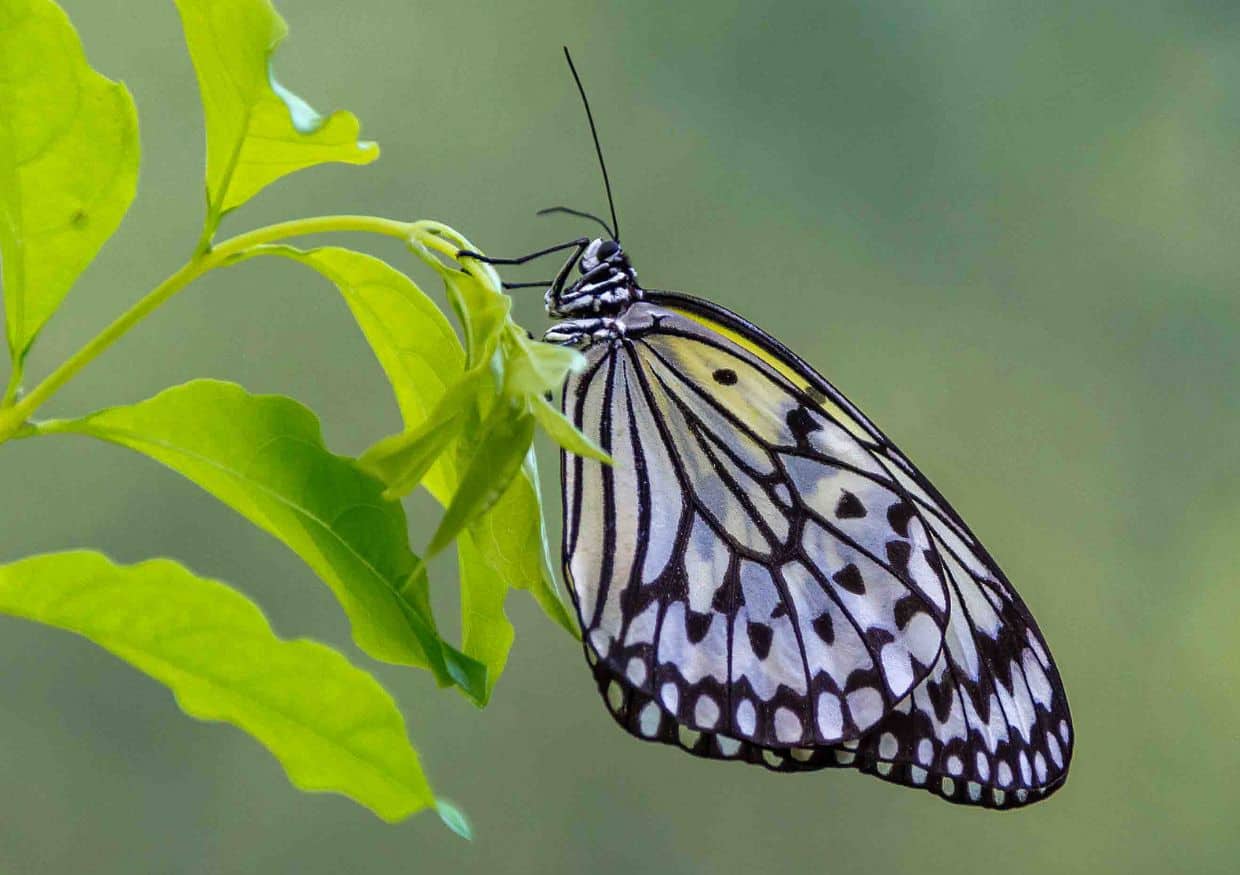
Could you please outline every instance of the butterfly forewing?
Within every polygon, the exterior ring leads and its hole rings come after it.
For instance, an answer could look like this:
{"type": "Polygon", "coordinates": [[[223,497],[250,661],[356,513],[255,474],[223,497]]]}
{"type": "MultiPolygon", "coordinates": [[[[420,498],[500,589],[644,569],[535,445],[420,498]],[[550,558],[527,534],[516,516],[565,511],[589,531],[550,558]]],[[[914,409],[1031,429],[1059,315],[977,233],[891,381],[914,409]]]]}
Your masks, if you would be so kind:
{"type": "Polygon", "coordinates": [[[849,766],[967,803],[1006,808],[1039,798],[1063,782],[1071,749],[1070,718],[1057,671],[1030,614],[987,553],[943,498],[867,418],[826,380],[768,336],[721,307],[671,293],[657,293],[624,312],[625,335],[587,350],[588,367],[565,386],[564,408],[579,428],[613,455],[614,467],[564,455],[565,567],[599,688],[616,719],[636,736],[677,745],[699,756],[744,760],[784,771],[849,766]]]}

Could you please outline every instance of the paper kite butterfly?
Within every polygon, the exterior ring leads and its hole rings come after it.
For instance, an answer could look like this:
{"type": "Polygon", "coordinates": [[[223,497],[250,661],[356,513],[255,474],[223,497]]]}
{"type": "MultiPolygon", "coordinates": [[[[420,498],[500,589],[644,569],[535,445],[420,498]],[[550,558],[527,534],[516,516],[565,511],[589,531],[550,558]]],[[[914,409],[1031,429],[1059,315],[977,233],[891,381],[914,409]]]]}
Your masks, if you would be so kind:
{"type": "Polygon", "coordinates": [[[611,222],[563,206],[544,211],[571,213],[603,224],[608,238],[577,240],[518,259],[483,259],[491,263],[517,264],[560,250],[572,254],[553,282],[509,285],[545,287],[548,314],[561,319],[544,339],[581,348],[587,365],[564,386],[563,409],[579,429],[612,456],[613,466],[563,453],[564,568],[597,686],[616,721],[637,738],[673,745],[700,757],[746,761],[781,773],[847,766],[963,804],[1010,809],[1042,799],[1064,784],[1074,735],[1061,678],[1032,616],[999,567],[948,502],[884,434],[830,382],[769,334],[727,309],[689,295],[641,288],[619,238],[613,205],[611,222]]]}

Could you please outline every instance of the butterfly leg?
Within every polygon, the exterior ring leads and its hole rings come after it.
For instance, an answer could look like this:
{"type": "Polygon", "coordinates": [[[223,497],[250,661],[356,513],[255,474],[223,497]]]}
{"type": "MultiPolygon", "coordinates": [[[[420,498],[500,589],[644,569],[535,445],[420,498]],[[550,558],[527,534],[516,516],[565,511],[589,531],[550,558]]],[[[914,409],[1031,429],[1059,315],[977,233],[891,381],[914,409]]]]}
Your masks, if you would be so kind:
{"type": "Polygon", "coordinates": [[[576,248],[578,252],[571,260],[575,262],[577,258],[589,243],[589,238],[579,238],[568,242],[553,246],[516,258],[501,258],[488,256],[469,250],[458,250],[456,259],[469,258],[491,265],[521,265],[543,256],[568,249],[576,248]]]}
{"type": "Polygon", "coordinates": [[[554,344],[584,348],[601,341],[611,340],[623,337],[626,333],[623,324],[611,317],[592,318],[567,320],[553,325],[543,334],[543,341],[554,344]]]}
{"type": "Polygon", "coordinates": [[[501,258],[486,256],[470,250],[460,250],[457,254],[457,258],[471,258],[492,265],[521,265],[543,256],[570,249],[574,250],[550,283],[502,283],[505,290],[534,287],[548,287],[545,297],[546,306],[550,312],[562,294],[572,268],[576,264],[591,241],[583,237],[516,258],[501,258]]]}

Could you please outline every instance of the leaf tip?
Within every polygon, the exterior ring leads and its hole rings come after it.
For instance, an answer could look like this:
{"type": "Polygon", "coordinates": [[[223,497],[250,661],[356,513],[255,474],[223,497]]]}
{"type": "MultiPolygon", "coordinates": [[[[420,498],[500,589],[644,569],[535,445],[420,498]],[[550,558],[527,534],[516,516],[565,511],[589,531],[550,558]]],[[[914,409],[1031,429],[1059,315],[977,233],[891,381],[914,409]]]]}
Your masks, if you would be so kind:
{"type": "Polygon", "coordinates": [[[438,799],[436,805],[436,810],[442,822],[455,833],[467,841],[473,841],[474,836],[472,827],[464,813],[455,805],[443,799],[438,799]]]}

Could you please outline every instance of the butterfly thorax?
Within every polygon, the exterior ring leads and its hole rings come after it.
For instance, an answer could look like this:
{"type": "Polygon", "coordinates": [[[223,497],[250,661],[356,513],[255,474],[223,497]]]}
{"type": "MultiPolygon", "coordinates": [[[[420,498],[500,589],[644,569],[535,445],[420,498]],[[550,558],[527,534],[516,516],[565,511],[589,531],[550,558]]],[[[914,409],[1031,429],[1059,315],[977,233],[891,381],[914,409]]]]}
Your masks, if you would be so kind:
{"type": "Polygon", "coordinates": [[[603,338],[624,335],[624,325],[620,317],[633,304],[642,300],[643,292],[636,280],[636,273],[627,256],[616,240],[594,238],[585,248],[577,261],[580,277],[569,285],[557,281],[546,293],[545,304],[548,314],[554,317],[571,317],[549,329],[545,336],[546,341],[567,345],[586,346],[603,338]]]}

